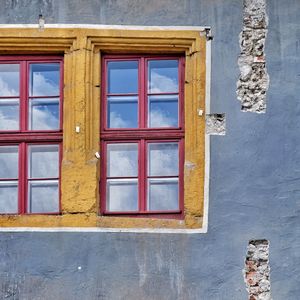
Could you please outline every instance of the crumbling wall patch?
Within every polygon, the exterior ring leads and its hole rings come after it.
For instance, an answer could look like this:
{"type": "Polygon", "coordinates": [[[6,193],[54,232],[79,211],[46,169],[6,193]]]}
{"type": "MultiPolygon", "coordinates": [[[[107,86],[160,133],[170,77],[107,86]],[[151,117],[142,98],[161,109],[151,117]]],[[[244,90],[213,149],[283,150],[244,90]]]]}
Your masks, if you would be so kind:
{"type": "Polygon", "coordinates": [[[238,61],[240,71],[240,75],[237,84],[237,97],[241,102],[241,107],[242,111],[246,111],[260,113],[265,113],[266,109],[266,95],[269,85],[269,78],[266,67],[265,56],[265,42],[267,34],[268,18],[266,12],[266,0],[244,0],[243,29],[240,35],[240,46],[241,52],[238,61]]]}
{"type": "Polygon", "coordinates": [[[270,278],[269,255],[269,241],[264,239],[262,240],[253,240],[249,241],[245,263],[244,276],[245,281],[247,290],[249,295],[248,300],[271,300],[270,283],[270,278]]]}
{"type": "Polygon", "coordinates": [[[226,133],[226,123],[225,114],[221,114],[215,113],[217,114],[206,114],[206,134],[211,135],[225,135],[226,133]]]}

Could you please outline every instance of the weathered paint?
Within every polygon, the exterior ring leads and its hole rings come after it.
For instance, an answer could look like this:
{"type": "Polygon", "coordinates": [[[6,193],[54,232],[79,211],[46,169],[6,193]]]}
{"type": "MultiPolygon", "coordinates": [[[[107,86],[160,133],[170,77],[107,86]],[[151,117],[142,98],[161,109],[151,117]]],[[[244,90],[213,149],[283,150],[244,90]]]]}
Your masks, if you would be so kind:
{"type": "Polygon", "coordinates": [[[10,227],[20,226],[55,227],[64,226],[84,227],[157,228],[170,228],[193,229],[202,227],[204,192],[204,136],[205,118],[198,115],[195,107],[201,107],[205,110],[205,95],[206,37],[197,31],[152,30],[90,29],[61,29],[46,28],[42,31],[37,29],[11,28],[1,28],[0,53],[24,53],[24,47],[29,53],[38,52],[63,53],[65,58],[64,69],[63,148],[61,174],[61,199],[62,213],[58,216],[41,215],[23,216],[12,216],[0,215],[0,225],[10,227]],[[134,53],[164,53],[168,52],[185,54],[185,71],[184,98],[189,100],[184,102],[185,124],[185,139],[184,148],[185,158],[195,164],[195,168],[184,173],[184,220],[179,220],[164,218],[138,218],[103,216],[99,216],[99,173],[100,165],[94,154],[99,151],[100,143],[100,115],[101,73],[100,58],[102,51],[134,53]],[[78,133],[77,127],[81,128],[78,133]]]}
{"type": "Polygon", "coordinates": [[[0,1],[0,23],[36,23],[40,12],[45,16],[46,22],[59,23],[129,24],[152,25],[211,25],[214,37],[212,45],[212,97],[211,113],[220,112],[225,113],[227,123],[226,136],[211,136],[211,170],[209,224],[208,233],[196,235],[118,233],[0,233],[1,298],[14,299],[165,299],[235,300],[248,299],[243,278],[244,258],[249,240],[264,238],[270,240],[270,261],[273,298],[279,300],[298,300],[300,296],[299,274],[300,264],[299,256],[300,242],[299,204],[300,126],[300,108],[299,103],[300,87],[298,83],[300,58],[299,39],[299,18],[300,4],[298,0],[267,0],[267,10],[269,21],[265,52],[270,80],[266,114],[245,114],[240,111],[240,103],[236,101],[236,83],[239,73],[237,62],[239,54],[239,34],[242,29],[243,9],[241,0],[165,0],[133,1],[126,0],[86,1],[62,0],[58,1],[45,0],[9,1],[0,1]]]}

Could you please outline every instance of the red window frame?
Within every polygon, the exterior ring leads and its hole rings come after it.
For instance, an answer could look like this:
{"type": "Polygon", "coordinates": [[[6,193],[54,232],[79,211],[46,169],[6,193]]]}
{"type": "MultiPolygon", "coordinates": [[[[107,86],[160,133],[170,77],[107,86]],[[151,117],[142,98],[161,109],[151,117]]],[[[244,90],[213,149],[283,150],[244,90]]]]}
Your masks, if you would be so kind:
{"type": "MultiPolygon", "coordinates": [[[[184,147],[184,85],[185,63],[184,55],[103,55],[102,60],[102,74],[101,113],[100,131],[101,165],[100,188],[100,214],[110,216],[147,217],[183,219],[184,215],[184,147]],[[138,143],[138,211],[120,211],[114,212],[106,210],[106,196],[107,170],[107,144],[112,143],[138,143]],[[147,173],[147,144],[152,143],[163,143],[174,142],[178,143],[179,161],[179,165],[178,176],[151,176],[157,178],[165,178],[177,177],[179,190],[179,210],[155,211],[147,210],[147,178],[152,178],[147,173]],[[107,63],[113,61],[132,61],[134,60],[138,61],[138,94],[107,94],[107,63]],[[138,128],[108,128],[107,123],[107,97],[112,95],[115,96],[138,96],[138,128]],[[151,60],[178,60],[178,92],[176,93],[148,93],[148,62],[151,60]],[[148,128],[148,96],[155,95],[173,95],[178,94],[178,127],[174,127],[148,128]]],[[[121,177],[128,180],[131,177],[121,177]]]]}
{"type": "MultiPolygon", "coordinates": [[[[32,215],[43,214],[59,214],[61,211],[61,172],[62,150],[62,143],[63,135],[62,131],[63,117],[63,56],[38,56],[34,55],[20,56],[8,56],[4,55],[0,57],[0,64],[20,64],[19,72],[20,76],[19,89],[19,96],[0,96],[0,99],[19,98],[19,130],[0,130],[0,146],[18,146],[18,179],[18,210],[17,214],[28,214],[32,215]],[[57,145],[59,150],[59,173],[57,178],[36,178],[32,179],[28,178],[28,148],[32,145],[40,146],[51,145],[57,145]],[[60,78],[59,95],[51,96],[29,96],[29,68],[30,64],[41,64],[43,63],[58,63],[60,66],[60,78]],[[44,181],[47,180],[58,180],[58,204],[59,210],[56,212],[49,212],[33,213],[27,212],[28,206],[28,182],[36,180],[44,181]],[[28,113],[29,101],[35,98],[41,99],[59,98],[59,128],[56,130],[30,130],[28,113]]],[[[14,179],[6,179],[0,178],[0,181],[8,181],[14,179]]],[[[2,213],[0,210],[0,214],[16,214],[14,213],[2,213]]]]}

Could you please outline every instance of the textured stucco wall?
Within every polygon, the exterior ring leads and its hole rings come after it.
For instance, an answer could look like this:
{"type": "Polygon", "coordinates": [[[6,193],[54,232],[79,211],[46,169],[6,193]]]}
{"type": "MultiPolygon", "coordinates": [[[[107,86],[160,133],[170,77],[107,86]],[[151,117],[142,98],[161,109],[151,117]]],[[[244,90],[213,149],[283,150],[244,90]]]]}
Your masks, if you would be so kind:
{"type": "Polygon", "coordinates": [[[248,240],[265,238],[270,241],[271,290],[274,300],[296,300],[300,298],[299,270],[300,266],[300,212],[299,208],[300,190],[300,103],[299,67],[300,59],[300,29],[299,22],[300,2],[296,0],[267,0],[269,23],[265,52],[270,81],[266,115],[241,112],[239,103],[236,99],[236,84],[239,74],[237,59],[239,55],[239,34],[242,29],[242,1],[238,0],[152,0],[148,1],[134,0],[87,1],[61,0],[2,0],[0,4],[0,23],[36,23],[41,12],[50,23],[84,23],[158,25],[211,25],[214,33],[212,48],[212,112],[226,113],[226,136],[211,136],[211,183],[209,217],[209,230],[208,234],[186,235],[105,233],[0,233],[0,267],[1,285],[0,298],[11,299],[169,299],[238,300],[248,298],[242,274],[248,240]]]}

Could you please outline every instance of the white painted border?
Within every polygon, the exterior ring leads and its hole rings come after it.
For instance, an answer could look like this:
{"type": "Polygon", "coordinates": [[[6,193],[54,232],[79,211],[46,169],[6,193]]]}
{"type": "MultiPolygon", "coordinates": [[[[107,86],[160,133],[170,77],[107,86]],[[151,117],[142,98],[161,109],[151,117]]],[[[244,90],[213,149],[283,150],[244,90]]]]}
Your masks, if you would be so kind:
{"type": "MultiPolygon", "coordinates": [[[[4,227],[0,228],[0,232],[104,232],[119,233],[123,232],[132,233],[159,233],[184,234],[207,233],[208,229],[209,194],[210,168],[210,136],[205,133],[205,168],[204,191],[204,204],[203,227],[199,229],[174,229],[132,228],[114,228],[76,227],[53,227],[49,228],[35,227],[4,227]]],[[[44,28],[76,28],[99,29],[148,30],[187,30],[203,32],[206,29],[210,29],[210,27],[190,26],[140,26],[106,25],[71,24],[46,24],[44,28]]],[[[210,114],[211,69],[211,40],[206,41],[206,90],[205,101],[206,109],[205,113],[210,114]]],[[[38,25],[34,24],[0,24],[0,28],[38,28],[38,25]]]]}
{"type": "MultiPolygon", "coordinates": [[[[50,28],[71,28],[94,29],[109,29],[132,30],[162,30],[191,31],[204,31],[210,28],[209,26],[151,26],[129,25],[112,25],[92,24],[45,24],[44,27],[45,29],[50,28]]],[[[0,28],[33,28],[39,29],[39,24],[0,24],[0,28]]]]}

